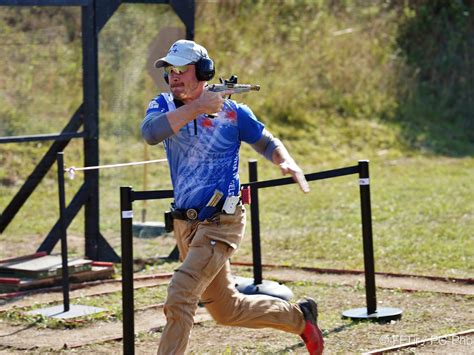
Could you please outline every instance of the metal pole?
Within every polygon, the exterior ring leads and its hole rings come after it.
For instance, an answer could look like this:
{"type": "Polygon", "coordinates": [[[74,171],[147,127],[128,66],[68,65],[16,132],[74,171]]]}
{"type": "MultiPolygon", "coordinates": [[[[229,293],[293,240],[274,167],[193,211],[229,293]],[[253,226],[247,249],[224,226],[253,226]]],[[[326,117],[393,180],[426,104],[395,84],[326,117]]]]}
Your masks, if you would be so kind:
{"type": "Polygon", "coordinates": [[[67,237],[67,233],[66,224],[64,220],[65,216],[65,194],[64,175],[64,171],[63,152],[58,152],[57,155],[58,182],[59,200],[59,212],[60,216],[59,220],[59,224],[61,243],[62,269],[63,302],[64,308],[64,312],[68,312],[70,310],[69,293],[69,283],[68,260],[67,237]]]}
{"type": "MultiPolygon", "coordinates": [[[[257,285],[262,284],[262,268],[261,257],[260,236],[259,213],[258,190],[257,186],[251,186],[251,224],[252,242],[253,266],[254,276],[254,284],[257,285]]],[[[257,160],[249,160],[249,181],[254,182],[258,181],[257,164],[257,160]]]]}
{"type": "MultiPolygon", "coordinates": [[[[89,0],[88,5],[82,7],[82,38],[83,60],[83,85],[84,119],[84,166],[95,166],[99,165],[99,96],[98,73],[98,32],[96,20],[96,13],[95,9],[97,0],[89,0]]],[[[99,222],[99,170],[89,170],[84,172],[84,179],[89,189],[89,197],[84,206],[85,220],[85,253],[87,257],[93,260],[99,260],[99,241],[100,237],[99,222]]]]}
{"type": "Polygon", "coordinates": [[[369,315],[377,312],[376,291],[375,280],[374,257],[373,248],[372,225],[371,210],[370,191],[369,160],[361,160],[359,163],[359,178],[361,207],[362,227],[363,241],[364,263],[366,290],[367,314],[369,315]]]}
{"type": "MultiPolygon", "coordinates": [[[[144,164],[143,167],[143,190],[146,191],[148,190],[148,164],[144,164]]],[[[147,200],[144,200],[143,203],[142,213],[141,217],[143,223],[146,222],[147,207],[147,200]]],[[[148,144],[144,142],[144,161],[148,161],[149,159],[149,155],[148,144]]]]}
{"type": "Polygon", "coordinates": [[[132,227],[133,216],[132,203],[132,195],[133,191],[131,187],[120,187],[121,224],[121,246],[122,268],[122,301],[123,323],[123,351],[124,355],[134,355],[134,300],[133,277],[133,250],[132,227]]]}

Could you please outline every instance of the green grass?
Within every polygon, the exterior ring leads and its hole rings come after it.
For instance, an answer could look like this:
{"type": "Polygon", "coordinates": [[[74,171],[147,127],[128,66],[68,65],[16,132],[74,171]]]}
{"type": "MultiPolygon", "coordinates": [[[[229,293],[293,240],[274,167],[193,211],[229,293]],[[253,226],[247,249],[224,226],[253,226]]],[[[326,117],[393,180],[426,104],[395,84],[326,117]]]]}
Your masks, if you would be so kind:
{"type": "MultiPolygon", "coordinates": [[[[41,315],[35,315],[27,314],[30,310],[40,309],[55,306],[62,305],[62,302],[58,302],[43,304],[38,303],[31,307],[27,307],[21,308],[15,307],[6,311],[0,312],[0,318],[8,321],[10,325],[32,324],[36,327],[40,328],[61,329],[70,329],[84,327],[98,321],[104,321],[109,322],[122,321],[122,291],[106,294],[75,298],[71,300],[71,305],[79,305],[95,307],[103,309],[103,312],[96,313],[89,316],[66,319],[48,317],[41,315]]],[[[140,308],[164,302],[166,295],[166,285],[153,287],[141,288],[134,291],[134,306],[137,311],[140,308]]]]}
{"type": "MultiPolygon", "coordinates": [[[[473,270],[473,190],[474,166],[471,133],[462,123],[471,121],[467,91],[455,102],[455,111],[436,95],[424,96],[435,85],[434,93],[454,92],[472,77],[463,68],[470,63],[465,38],[471,31],[465,24],[472,14],[460,4],[449,6],[440,18],[433,17],[429,6],[394,5],[386,2],[345,2],[306,1],[256,2],[243,0],[228,2],[198,2],[195,39],[206,45],[217,66],[219,76],[240,75],[240,81],[262,84],[261,92],[234,97],[250,106],[271,131],[281,138],[307,173],[353,165],[360,159],[370,159],[374,244],[377,270],[469,277],[473,270]],[[433,61],[423,55],[423,50],[407,46],[406,40],[424,38],[419,32],[432,21],[450,31],[440,44],[431,37],[425,42],[433,61]],[[416,75],[419,64],[423,73],[433,71],[433,81],[416,75]],[[448,66],[453,69],[454,77],[443,85],[448,66]],[[443,44],[453,49],[443,63],[443,44]]],[[[60,130],[80,102],[80,59],[79,14],[77,10],[1,8],[0,26],[5,36],[0,52],[8,62],[0,78],[0,134],[36,134],[60,130]],[[43,37],[51,36],[52,53],[43,50],[43,37]]],[[[357,176],[311,182],[312,192],[304,197],[294,185],[260,191],[263,258],[265,262],[340,268],[362,268],[363,263],[357,176]]],[[[155,36],[167,26],[179,26],[179,20],[167,6],[123,5],[100,34],[100,164],[146,160],[138,128],[148,101],[158,90],[146,67],[149,46],[155,36]]],[[[0,238],[2,258],[34,252],[58,218],[56,171],[54,166],[0,238]]],[[[143,166],[104,170],[100,172],[100,229],[115,250],[120,251],[119,187],[130,185],[137,190],[144,189],[143,166]]],[[[49,143],[0,144],[0,206],[6,206],[47,149],[49,143]]],[[[136,257],[145,257],[168,254],[172,239],[136,240],[136,257]]],[[[148,189],[170,189],[169,171],[165,164],[148,166],[148,189]]],[[[147,220],[160,220],[170,201],[150,201],[134,203],[135,218],[139,221],[142,209],[147,209],[147,220]]],[[[71,255],[83,255],[83,215],[82,210],[69,228],[71,255]]],[[[82,143],[76,140],[65,149],[66,167],[83,165],[82,143]]],[[[279,171],[260,158],[259,177],[263,179],[279,177],[279,171]]],[[[73,180],[66,180],[67,201],[71,200],[82,182],[82,172],[73,180]]],[[[247,160],[257,155],[244,146],[241,161],[242,181],[247,181],[247,160]]],[[[237,258],[251,259],[250,228],[237,258]]],[[[164,158],[163,147],[150,148],[149,159],[164,158]]]]}
{"type": "MultiPolygon", "coordinates": [[[[196,40],[205,45],[216,63],[218,76],[238,75],[241,83],[261,84],[261,92],[233,97],[238,101],[247,103],[274,134],[280,137],[306,173],[355,165],[359,159],[370,159],[373,235],[376,271],[472,278],[474,270],[474,146],[472,136],[472,50],[472,29],[466,25],[473,16],[460,1],[446,4],[438,16],[433,10],[438,2],[405,3],[307,0],[270,2],[240,0],[225,2],[200,1],[197,5],[196,40]]],[[[59,132],[81,101],[80,14],[77,9],[38,8],[14,10],[0,7],[0,56],[6,60],[0,79],[0,136],[59,132]]],[[[310,183],[311,193],[304,196],[295,185],[260,190],[261,255],[264,263],[344,269],[363,269],[363,258],[358,177],[354,175],[310,183]]],[[[168,6],[122,5],[100,34],[100,164],[107,164],[164,158],[163,146],[152,147],[146,158],[138,128],[148,101],[156,94],[161,78],[156,72],[151,77],[145,64],[165,53],[148,54],[151,42],[167,27],[183,27],[168,6]]],[[[321,318],[330,350],[335,352],[362,351],[380,346],[380,335],[401,334],[427,337],[467,329],[473,298],[420,292],[409,294],[393,290],[378,290],[378,298],[384,305],[404,308],[403,321],[388,325],[357,323],[339,319],[341,310],[364,305],[364,287],[300,283],[289,284],[297,297],[308,294],[317,296],[323,311],[321,318]]],[[[0,238],[0,259],[34,253],[58,218],[57,179],[54,166],[0,238]]],[[[144,166],[102,170],[100,174],[100,231],[120,254],[119,186],[132,186],[136,190],[144,190],[144,166]]],[[[0,144],[0,207],[5,207],[49,147],[49,143],[0,144]]],[[[7,322],[54,328],[82,327],[97,321],[117,322],[121,319],[120,292],[108,296],[78,298],[77,303],[106,308],[107,312],[80,322],[64,322],[25,315],[25,308],[4,312],[0,317],[7,322]]],[[[286,336],[255,339],[255,333],[238,330],[243,335],[239,343],[209,345],[206,351],[224,352],[292,352],[295,337],[286,336]]],[[[134,239],[134,254],[137,259],[167,254],[175,244],[171,236],[152,239],[134,239]]],[[[82,256],[84,252],[84,219],[82,210],[68,229],[70,255],[82,256]]],[[[141,211],[146,208],[148,221],[161,221],[170,201],[134,202],[135,220],[140,220],[141,211]]],[[[155,164],[148,167],[148,190],[171,188],[167,164],[155,164]]],[[[136,290],[136,308],[164,300],[165,286],[136,290]]],[[[76,140],[65,149],[65,166],[83,166],[82,143],[76,140]]],[[[225,339],[236,332],[207,322],[194,330],[225,339]]],[[[233,260],[252,261],[249,212],[246,237],[233,260]]],[[[259,156],[259,179],[280,178],[278,169],[259,156]]],[[[158,334],[140,334],[136,345],[145,352],[154,349],[158,334]]],[[[248,181],[247,160],[258,157],[248,146],[242,148],[241,181],[248,181]]],[[[119,352],[120,342],[86,347],[83,353],[119,352]]],[[[65,182],[68,202],[82,184],[82,172],[65,182]]],[[[142,273],[172,271],[177,263],[166,263],[143,269],[142,273]]],[[[251,276],[249,267],[238,274],[251,276]]],[[[190,351],[202,352],[202,344],[190,351]]]]}
{"type": "MultiPolygon", "coordinates": [[[[329,161],[313,163],[312,157],[297,154],[296,158],[307,173],[354,165],[362,158],[370,158],[372,212],[376,271],[399,272],[464,277],[472,276],[474,252],[473,228],[474,192],[472,185],[474,174],[474,158],[449,158],[430,156],[399,157],[397,152],[382,156],[376,154],[345,156],[329,161]]],[[[260,216],[263,262],[350,269],[363,269],[363,263],[358,176],[352,175],[333,179],[310,182],[311,192],[304,196],[295,185],[260,190],[260,216]]],[[[49,176],[2,235],[0,241],[7,248],[2,248],[1,258],[34,252],[58,216],[55,173],[49,176]]],[[[119,186],[130,185],[137,190],[143,189],[143,167],[118,168],[101,171],[101,230],[116,250],[120,252],[119,186]]],[[[168,254],[173,244],[171,237],[135,241],[137,257],[149,257],[168,254]]],[[[121,159],[105,159],[104,163],[136,160],[143,148],[141,143],[126,145],[110,141],[102,145],[105,157],[109,151],[116,151],[121,159]]],[[[149,167],[149,190],[170,188],[167,166],[163,164],[149,167]]],[[[81,212],[68,230],[76,242],[71,244],[71,253],[82,255],[83,216],[81,212]]],[[[147,220],[163,220],[162,214],[170,201],[164,200],[147,202],[147,220]]],[[[260,180],[280,177],[279,169],[259,158],[259,176],[260,180]]],[[[251,243],[249,222],[246,237],[235,259],[251,261],[251,243]]],[[[245,146],[241,163],[241,180],[248,181],[247,160],[258,156],[245,146]]],[[[69,199],[83,180],[79,172],[74,180],[65,180],[69,199]]],[[[2,188],[1,203],[5,205],[17,188],[2,188]]],[[[151,148],[151,159],[162,158],[164,154],[161,147],[151,148]]],[[[139,221],[144,202],[135,202],[134,207],[135,219],[139,221]]],[[[80,159],[72,160],[73,152],[65,154],[68,166],[80,164],[80,159]]]]}
{"type": "MultiPolygon", "coordinates": [[[[474,194],[472,184],[474,161],[469,159],[426,158],[401,159],[390,161],[377,160],[371,162],[371,179],[372,211],[376,270],[387,272],[401,272],[450,276],[472,276],[474,256],[473,226],[474,194]]],[[[304,197],[295,186],[268,189],[261,192],[260,201],[260,211],[263,258],[266,262],[319,267],[353,268],[362,269],[363,263],[358,180],[357,176],[350,176],[311,183],[312,192],[304,197]]],[[[249,258],[251,254],[249,240],[237,255],[249,258]]],[[[334,169],[345,165],[333,165],[334,169]]]]}

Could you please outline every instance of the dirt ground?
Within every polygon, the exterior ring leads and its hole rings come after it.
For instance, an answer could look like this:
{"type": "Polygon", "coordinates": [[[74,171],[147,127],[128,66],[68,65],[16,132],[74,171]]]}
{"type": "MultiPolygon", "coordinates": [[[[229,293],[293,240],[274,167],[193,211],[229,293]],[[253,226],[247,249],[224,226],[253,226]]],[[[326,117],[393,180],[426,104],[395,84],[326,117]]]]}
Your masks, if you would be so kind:
{"type": "MultiPolygon", "coordinates": [[[[421,346],[404,349],[399,352],[427,354],[472,354],[474,335],[474,285],[408,278],[377,277],[377,298],[379,306],[400,307],[403,311],[402,319],[388,323],[356,322],[341,318],[341,311],[364,306],[365,298],[365,289],[363,285],[363,275],[347,275],[323,274],[293,269],[264,269],[264,278],[286,282],[297,298],[303,295],[311,295],[317,298],[321,310],[320,323],[326,340],[326,353],[362,353],[438,336],[472,330],[472,332],[455,338],[429,342],[421,346]]],[[[87,354],[110,354],[122,352],[122,323],[118,321],[97,321],[75,329],[48,329],[29,324],[18,324],[2,317],[0,321],[0,354],[74,353],[87,354]]],[[[188,352],[197,354],[206,353],[276,353],[303,354],[307,351],[299,337],[270,329],[257,330],[219,326],[210,317],[202,307],[198,312],[188,352]]],[[[165,320],[160,303],[135,312],[136,354],[155,354],[165,320]]],[[[62,296],[60,292],[34,294],[0,304],[0,316],[7,310],[62,300],[62,296]]],[[[110,292],[120,292],[120,282],[113,282],[71,291],[72,305],[75,298],[110,292]]],[[[141,279],[135,282],[135,287],[165,287],[166,279],[141,279]]],[[[248,274],[249,268],[239,268],[243,274],[248,274]]]]}

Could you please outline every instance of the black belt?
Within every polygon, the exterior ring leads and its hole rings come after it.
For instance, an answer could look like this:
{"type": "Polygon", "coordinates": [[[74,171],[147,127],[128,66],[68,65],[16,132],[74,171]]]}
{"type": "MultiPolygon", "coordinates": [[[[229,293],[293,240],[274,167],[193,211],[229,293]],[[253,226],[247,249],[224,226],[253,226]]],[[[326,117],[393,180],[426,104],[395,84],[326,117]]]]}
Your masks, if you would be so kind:
{"type": "Polygon", "coordinates": [[[197,220],[197,219],[199,212],[197,209],[178,209],[170,211],[173,218],[181,220],[188,220],[192,221],[197,220]]]}
{"type": "MultiPolygon", "coordinates": [[[[191,209],[172,209],[171,212],[172,217],[176,219],[183,220],[193,221],[198,220],[199,210],[194,208],[189,208],[191,209]]],[[[224,201],[222,201],[217,204],[215,213],[226,213],[222,211],[223,204],[224,206],[224,201]]],[[[238,205],[242,204],[240,199],[238,205]]]]}

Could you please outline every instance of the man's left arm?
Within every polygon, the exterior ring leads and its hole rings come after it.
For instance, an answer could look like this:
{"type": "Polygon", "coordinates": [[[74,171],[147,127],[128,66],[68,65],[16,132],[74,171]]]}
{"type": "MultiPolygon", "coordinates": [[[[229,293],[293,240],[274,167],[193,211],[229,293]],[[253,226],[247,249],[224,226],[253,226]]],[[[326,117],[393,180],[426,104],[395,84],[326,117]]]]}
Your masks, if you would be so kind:
{"type": "Polygon", "coordinates": [[[297,164],[281,141],[273,136],[268,130],[264,129],[262,133],[262,137],[256,142],[250,145],[257,151],[270,161],[279,166],[283,175],[291,175],[295,181],[300,187],[303,192],[308,193],[310,190],[308,183],[301,168],[297,164]]]}

